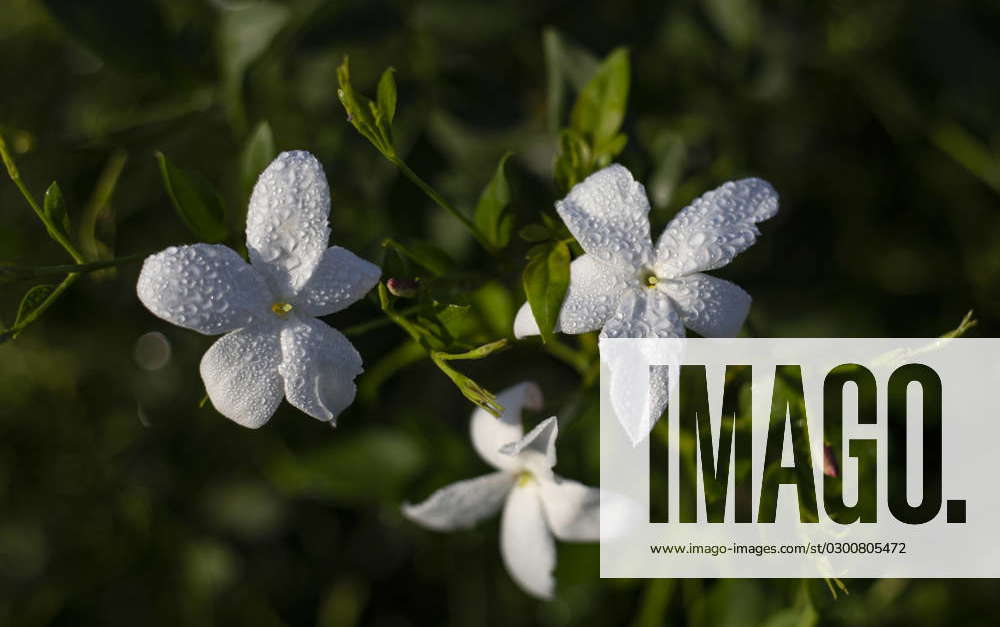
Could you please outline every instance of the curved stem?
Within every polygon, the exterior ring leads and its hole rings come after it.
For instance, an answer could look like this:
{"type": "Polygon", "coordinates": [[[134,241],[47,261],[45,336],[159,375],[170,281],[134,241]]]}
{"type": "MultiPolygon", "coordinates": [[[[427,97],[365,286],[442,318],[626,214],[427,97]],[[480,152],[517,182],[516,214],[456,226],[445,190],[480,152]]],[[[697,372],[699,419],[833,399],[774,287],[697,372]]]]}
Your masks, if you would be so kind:
{"type": "Polygon", "coordinates": [[[486,250],[492,254],[496,252],[493,248],[483,237],[470,218],[446,200],[417,174],[398,156],[387,154],[387,158],[412,182],[426,195],[439,206],[455,216],[470,232],[474,237],[486,250]]]}
{"type": "Polygon", "coordinates": [[[0,135],[0,155],[10,177],[25,199],[46,227],[51,237],[61,245],[77,263],[82,264],[86,261],[84,257],[60,229],[45,213],[42,208],[22,180],[20,174],[3,138],[0,135]]]}
{"type": "Polygon", "coordinates": [[[68,288],[82,275],[78,273],[70,273],[49,295],[42,303],[16,324],[0,333],[0,344],[15,337],[28,326],[37,320],[61,295],[68,288]]]}

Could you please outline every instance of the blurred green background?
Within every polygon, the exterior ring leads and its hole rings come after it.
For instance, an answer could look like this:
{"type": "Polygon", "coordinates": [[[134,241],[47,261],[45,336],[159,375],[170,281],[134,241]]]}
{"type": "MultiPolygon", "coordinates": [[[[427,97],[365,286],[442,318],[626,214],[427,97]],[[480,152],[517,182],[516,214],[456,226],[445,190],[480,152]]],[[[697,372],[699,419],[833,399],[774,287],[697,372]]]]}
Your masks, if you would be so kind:
{"type": "MultiPolygon", "coordinates": [[[[981,323],[972,333],[990,336],[1000,321],[1000,124],[1000,6],[993,2],[691,0],[683,2],[257,2],[241,0],[4,0],[0,22],[0,125],[34,194],[59,180],[74,224],[93,223],[101,242],[117,255],[144,254],[194,240],[169,204],[153,155],[157,150],[216,185],[230,209],[244,208],[248,191],[239,160],[255,127],[269,121],[278,149],[310,149],[324,163],[333,191],[333,242],[380,261],[384,237],[433,241],[470,272],[485,268],[485,257],[451,217],[432,205],[346,123],[336,95],[336,66],[349,53],[356,87],[370,94],[384,66],[396,66],[400,93],[395,134],[409,164],[459,206],[470,208],[506,150],[515,152],[509,171],[519,226],[532,221],[559,196],[552,182],[555,132],[580,77],[617,45],[630,48],[632,80],[622,161],[648,186],[657,228],[694,196],[730,178],[759,175],[777,187],[783,207],[757,244],[720,273],[753,294],[752,329],[763,336],[935,336],[953,328],[970,308],[981,323]],[[111,203],[88,214],[97,181],[112,174],[126,157],[111,203]]],[[[263,430],[244,430],[198,404],[203,392],[196,365],[212,339],[161,322],[142,308],[133,294],[138,263],[80,280],[37,324],[0,348],[0,625],[707,625],[992,625],[998,586],[992,581],[847,581],[851,593],[834,601],[822,581],[599,581],[596,545],[559,545],[557,601],[539,604],[514,587],[500,562],[496,519],[464,533],[434,534],[401,519],[398,504],[486,470],[467,442],[469,404],[427,360],[406,364],[403,332],[387,325],[351,337],[367,362],[358,400],[333,431],[284,405],[263,430]]],[[[540,381],[548,399],[542,416],[565,413],[558,471],[594,485],[598,483],[596,389],[580,390],[578,374],[532,342],[461,368],[495,391],[529,377],[540,381]]],[[[0,261],[36,265],[68,263],[6,177],[0,179],[0,261]]],[[[524,242],[512,248],[503,273],[475,294],[477,325],[485,339],[506,336],[519,303],[524,242]]],[[[328,318],[340,329],[378,318],[378,307],[370,299],[328,318]]],[[[9,325],[30,282],[0,283],[0,318],[9,325]]]]}

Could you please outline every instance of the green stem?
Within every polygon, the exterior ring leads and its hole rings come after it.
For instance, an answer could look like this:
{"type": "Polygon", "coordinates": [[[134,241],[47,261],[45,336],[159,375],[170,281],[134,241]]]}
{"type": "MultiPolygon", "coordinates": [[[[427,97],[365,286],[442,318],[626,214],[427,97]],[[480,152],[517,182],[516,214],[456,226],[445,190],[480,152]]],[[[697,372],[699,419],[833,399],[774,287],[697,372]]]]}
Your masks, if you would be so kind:
{"type": "MultiPolygon", "coordinates": [[[[348,337],[357,336],[376,329],[391,325],[397,322],[392,317],[386,316],[348,327],[341,332],[348,337]]],[[[422,310],[427,306],[423,305],[414,305],[414,306],[394,312],[395,316],[404,317],[422,310]]]]}
{"type": "Polygon", "coordinates": [[[85,263],[85,259],[68,238],[52,220],[48,217],[21,178],[20,174],[3,138],[0,135],[0,155],[10,177],[25,199],[46,227],[51,237],[61,245],[77,263],[85,263]]]}
{"type": "Polygon", "coordinates": [[[548,342],[543,344],[543,346],[549,354],[567,364],[575,370],[582,376],[586,374],[590,364],[590,360],[588,356],[581,352],[575,350],[553,339],[548,342]]]}
{"type": "Polygon", "coordinates": [[[0,343],[13,338],[35,321],[58,299],[64,291],[70,287],[82,275],[78,273],[70,273],[51,293],[40,305],[16,324],[0,333],[0,343]]]}
{"type": "Polygon", "coordinates": [[[144,259],[148,254],[135,254],[108,260],[81,264],[68,264],[48,266],[27,266],[0,264],[0,281],[41,277],[53,274],[65,274],[69,273],[82,274],[96,271],[144,259]]]}
{"type": "Polygon", "coordinates": [[[84,210],[79,229],[81,244],[91,259],[97,259],[100,253],[95,235],[94,235],[97,223],[103,209],[108,203],[113,193],[125,164],[128,155],[122,150],[116,150],[108,160],[100,174],[91,197],[84,210]]]}
{"type": "Polygon", "coordinates": [[[492,254],[496,252],[480,233],[471,219],[446,200],[417,174],[399,157],[388,153],[387,157],[404,175],[440,207],[452,214],[467,228],[474,237],[486,250],[492,254]]]}

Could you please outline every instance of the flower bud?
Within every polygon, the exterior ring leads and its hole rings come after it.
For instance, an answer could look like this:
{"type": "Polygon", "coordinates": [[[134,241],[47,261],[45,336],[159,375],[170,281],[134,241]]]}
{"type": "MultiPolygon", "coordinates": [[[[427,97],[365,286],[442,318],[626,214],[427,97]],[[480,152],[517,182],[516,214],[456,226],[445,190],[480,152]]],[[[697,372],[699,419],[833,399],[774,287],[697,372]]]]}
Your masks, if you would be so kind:
{"type": "Polygon", "coordinates": [[[386,280],[386,286],[390,293],[398,297],[409,298],[415,297],[419,288],[419,279],[403,279],[393,277],[386,280]]]}

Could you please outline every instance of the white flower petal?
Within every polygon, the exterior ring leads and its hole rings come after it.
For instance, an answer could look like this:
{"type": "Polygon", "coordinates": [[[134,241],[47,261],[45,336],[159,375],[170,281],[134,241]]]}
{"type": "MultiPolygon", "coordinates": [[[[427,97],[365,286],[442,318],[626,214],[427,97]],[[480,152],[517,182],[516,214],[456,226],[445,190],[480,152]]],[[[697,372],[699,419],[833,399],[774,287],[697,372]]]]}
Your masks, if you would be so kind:
{"type": "Polygon", "coordinates": [[[282,360],[279,370],[285,380],[285,394],[291,404],[313,417],[323,421],[335,422],[336,417],[353,402],[356,392],[355,377],[363,372],[361,357],[345,336],[325,323],[312,318],[301,318],[289,322],[281,331],[282,360]]]}
{"type": "Polygon", "coordinates": [[[267,422],[281,402],[283,388],[278,369],[281,358],[281,351],[276,324],[264,324],[241,329],[230,333],[217,340],[206,352],[201,360],[200,372],[211,402],[217,411],[241,425],[250,428],[258,428],[267,422]]]}
{"type": "Polygon", "coordinates": [[[523,407],[536,410],[541,409],[543,400],[541,391],[535,382],[524,382],[504,390],[497,394],[497,402],[505,409],[499,419],[481,408],[475,408],[470,423],[470,433],[473,445],[482,458],[494,467],[502,469],[514,469],[517,465],[517,460],[511,456],[500,453],[500,448],[509,443],[520,439],[523,434],[521,418],[523,407]]]}
{"type": "Polygon", "coordinates": [[[513,329],[514,334],[517,339],[540,334],[540,330],[528,303],[526,301],[518,311],[515,318],[513,329]]]}
{"type": "MultiPolygon", "coordinates": [[[[639,446],[666,409],[669,391],[669,371],[678,369],[684,349],[684,342],[663,343],[633,342],[623,342],[602,335],[599,346],[601,360],[609,372],[609,393],[614,413],[633,445],[639,446]]],[[[680,333],[683,338],[683,327],[679,325],[680,333]]]]}
{"type": "MultiPolygon", "coordinates": [[[[584,254],[570,264],[570,283],[558,317],[555,331],[570,334],[580,334],[600,329],[614,311],[622,292],[626,290],[632,278],[629,272],[607,264],[590,254],[584,254]]],[[[518,312],[514,326],[514,333],[517,338],[539,334],[538,326],[531,312],[529,304],[525,303],[518,312]]]]}
{"type": "Polygon", "coordinates": [[[661,278],[679,277],[693,272],[709,270],[726,265],[738,254],[753,244],[760,233],[755,224],[773,217],[778,211],[778,196],[770,184],[756,177],[729,182],[703,195],[678,213],[667,226],[657,243],[654,268],[661,278]]]}
{"type": "Polygon", "coordinates": [[[306,314],[316,317],[327,315],[343,309],[359,300],[376,285],[381,275],[381,268],[337,245],[326,250],[312,275],[302,288],[296,299],[296,305],[301,307],[306,314]]]}
{"type": "Polygon", "coordinates": [[[602,330],[601,336],[611,338],[639,337],[654,338],[685,337],[684,328],[681,319],[667,295],[659,289],[642,287],[635,287],[626,291],[619,302],[617,308],[602,330]]]}
{"type": "Polygon", "coordinates": [[[231,249],[221,245],[195,244],[186,246],[170,247],[145,259],[137,284],[137,294],[141,302],[155,315],[171,323],[209,335],[222,333],[246,326],[257,316],[267,312],[269,294],[263,278],[231,249]]]}
{"type": "Polygon", "coordinates": [[[540,482],[542,503],[549,526],[558,539],[569,541],[598,541],[600,533],[600,490],[577,482],[556,476],[552,481],[544,481],[540,482]]]}
{"type": "Polygon", "coordinates": [[[652,258],[652,248],[648,217],[650,207],[644,187],[634,179],[627,169],[620,165],[614,164],[595,173],[574,187],[564,199],[556,203],[556,209],[571,232],[586,252],[609,264],[625,269],[638,269],[650,262],[652,258]]]}
{"type": "Polygon", "coordinates": [[[662,288],[676,304],[685,326],[706,337],[735,337],[744,323],[752,301],[750,295],[734,283],[701,273],[695,273],[676,280],[660,282],[662,288]]]}
{"type": "Polygon", "coordinates": [[[501,554],[508,571],[515,582],[530,594],[545,599],[553,597],[555,585],[553,574],[556,560],[556,552],[553,537],[547,526],[542,508],[539,485],[536,481],[530,480],[518,484],[511,490],[504,507],[501,523],[501,554]]]}
{"type": "Polygon", "coordinates": [[[494,514],[499,510],[515,481],[514,474],[501,471],[475,478],[457,482],[438,490],[420,504],[403,504],[402,511],[406,517],[426,527],[439,531],[449,531],[471,527],[479,521],[494,514]]]}
{"type": "Polygon", "coordinates": [[[293,297],[312,275],[328,245],[330,230],[328,224],[330,205],[330,192],[322,166],[314,156],[304,151],[282,152],[261,174],[251,196],[247,217],[247,246],[250,259],[254,266],[268,277],[270,285],[279,298],[293,297]]]}
{"type": "Polygon", "coordinates": [[[558,435],[558,424],[556,416],[552,416],[540,423],[526,435],[519,440],[506,444],[500,448],[500,452],[504,455],[516,458],[517,466],[525,469],[542,478],[551,478],[551,469],[556,463],[555,441],[558,435]]]}
{"type": "Polygon", "coordinates": [[[634,446],[642,442],[666,409],[669,391],[668,366],[656,365],[645,346],[628,345],[615,347],[601,342],[601,358],[610,372],[609,393],[615,415],[634,446]]]}

